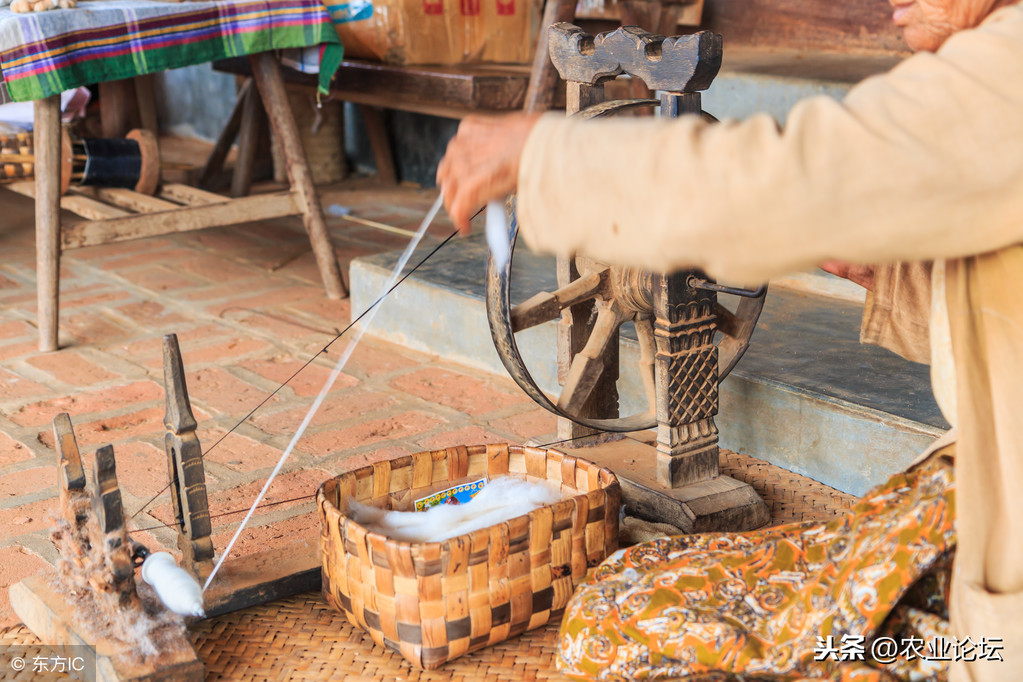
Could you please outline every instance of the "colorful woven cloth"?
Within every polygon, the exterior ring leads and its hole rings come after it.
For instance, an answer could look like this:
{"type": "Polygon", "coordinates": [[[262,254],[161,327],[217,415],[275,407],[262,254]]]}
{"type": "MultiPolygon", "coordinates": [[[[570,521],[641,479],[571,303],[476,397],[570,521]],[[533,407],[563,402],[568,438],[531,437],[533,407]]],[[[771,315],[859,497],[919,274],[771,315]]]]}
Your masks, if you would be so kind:
{"type": "Polygon", "coordinates": [[[163,2],[155,0],[93,0],[80,3],[76,9],[20,14],[0,9],[0,66],[9,101],[31,101],[87,84],[116,80],[160,71],[271,50],[326,44],[319,83],[324,92],[341,58],[341,45],[329,15],[320,0],[226,0],[195,2],[163,2]]]}
{"type": "Polygon", "coordinates": [[[948,633],[943,599],[923,599],[943,594],[954,548],[954,491],[951,462],[939,456],[913,472],[898,475],[870,493],[848,513],[830,523],[806,522],[741,534],[706,534],[669,538],[637,546],[613,555],[598,568],[593,582],[578,588],[567,608],[560,635],[559,668],[572,677],[610,679],[670,678],[718,673],[787,679],[809,678],[854,680],[939,679],[946,664],[913,652],[871,660],[877,638],[925,640],[948,633]]]}

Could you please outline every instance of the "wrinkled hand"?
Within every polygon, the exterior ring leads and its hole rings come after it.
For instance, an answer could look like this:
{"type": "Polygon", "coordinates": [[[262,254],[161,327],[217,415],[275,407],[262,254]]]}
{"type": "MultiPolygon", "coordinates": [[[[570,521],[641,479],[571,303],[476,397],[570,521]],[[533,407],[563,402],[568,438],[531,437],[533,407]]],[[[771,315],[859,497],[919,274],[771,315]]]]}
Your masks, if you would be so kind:
{"type": "Polygon", "coordinates": [[[469,116],[462,121],[455,136],[451,141],[437,171],[436,180],[443,192],[446,209],[457,229],[465,235],[470,231],[469,221],[474,212],[493,199],[500,199],[516,190],[520,159],[527,139],[540,114],[517,113],[499,117],[469,116]]]}
{"type": "Polygon", "coordinates": [[[849,280],[857,284],[870,291],[874,289],[874,266],[870,265],[856,265],[837,260],[829,260],[819,265],[820,269],[835,275],[849,280]]]}

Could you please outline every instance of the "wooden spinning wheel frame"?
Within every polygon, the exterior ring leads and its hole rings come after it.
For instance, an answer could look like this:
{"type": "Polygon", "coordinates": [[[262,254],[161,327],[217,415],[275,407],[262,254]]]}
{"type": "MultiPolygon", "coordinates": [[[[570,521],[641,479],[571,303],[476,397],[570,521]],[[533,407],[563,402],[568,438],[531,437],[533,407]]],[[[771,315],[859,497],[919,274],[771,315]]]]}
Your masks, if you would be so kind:
{"type": "MultiPolygon", "coordinates": [[[[601,431],[628,432],[654,428],[657,424],[657,389],[655,377],[655,332],[651,273],[640,269],[611,266],[583,257],[575,257],[574,264],[580,277],[553,291],[540,291],[515,307],[510,304],[511,275],[518,229],[513,201],[509,206],[511,255],[504,267],[498,267],[492,257],[488,259],[486,284],[487,310],[493,341],[504,366],[515,381],[534,401],[551,412],[583,426],[601,431]],[[592,302],[594,309],[593,323],[584,347],[573,358],[559,397],[554,400],[538,386],[529,371],[516,343],[515,334],[559,318],[566,309],[584,302],[592,302]],[[639,369],[648,407],[647,412],[618,418],[592,418],[580,414],[605,370],[604,358],[613,343],[617,344],[619,330],[627,321],[634,324],[640,352],[639,369]]],[[[764,304],[766,286],[754,291],[713,285],[695,271],[686,277],[689,286],[735,294],[738,302],[734,309],[713,301],[718,357],[718,382],[726,377],[745,353],[764,304]]],[[[605,117],[626,111],[660,105],[660,100],[634,99],[603,102],[579,111],[575,116],[587,119],[605,117]]],[[[714,117],[703,111],[705,120],[716,121],[714,117]]]]}

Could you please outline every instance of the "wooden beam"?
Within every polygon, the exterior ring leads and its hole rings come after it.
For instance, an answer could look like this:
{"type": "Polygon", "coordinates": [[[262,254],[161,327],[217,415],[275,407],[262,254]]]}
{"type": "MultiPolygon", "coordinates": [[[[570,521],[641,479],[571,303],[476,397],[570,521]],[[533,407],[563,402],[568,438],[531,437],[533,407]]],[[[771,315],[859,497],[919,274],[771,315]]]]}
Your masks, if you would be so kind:
{"type": "MultiPolygon", "coordinates": [[[[80,194],[66,194],[60,198],[60,207],[88,220],[98,220],[118,218],[131,215],[131,213],[80,194]]],[[[29,181],[20,181],[5,185],[8,189],[29,197],[35,197],[37,188],[35,182],[29,181]]]]}
{"type": "Polygon", "coordinates": [[[377,178],[380,183],[387,185],[396,185],[398,181],[394,163],[393,152],[390,142],[386,125],[382,110],[377,107],[362,105],[361,110],[377,168],[377,178]]]}
{"type": "Polygon", "coordinates": [[[86,657],[85,667],[96,675],[86,674],[85,678],[116,681],[140,680],[182,680],[201,681],[204,675],[204,667],[185,632],[168,629],[161,634],[159,655],[143,660],[131,646],[108,636],[104,637],[87,623],[79,605],[69,603],[67,596],[60,592],[43,575],[33,575],[11,586],[9,590],[11,604],[15,612],[32,632],[48,646],[56,649],[58,654],[86,657]],[[76,647],[66,651],[61,647],[76,647]]]}
{"type": "MultiPolygon", "coordinates": [[[[530,75],[529,67],[522,65],[468,65],[446,66],[419,65],[399,66],[360,60],[345,60],[336,76],[335,98],[359,104],[452,118],[461,118],[470,114],[508,112],[521,109],[525,101],[530,75]]],[[[316,87],[316,77],[286,69],[283,76],[290,87],[308,90],[316,87]]],[[[248,74],[252,71],[243,59],[216,61],[215,69],[237,74],[248,74]]],[[[555,84],[554,107],[564,106],[564,89],[561,84],[555,84]]]]}
{"type": "Polygon", "coordinates": [[[189,206],[201,206],[231,201],[231,198],[218,194],[182,184],[164,184],[160,189],[157,195],[161,198],[189,206]]]}
{"type": "Polygon", "coordinates": [[[82,188],[94,190],[86,193],[110,204],[138,213],[149,213],[180,209],[181,205],[149,195],[122,188],[82,188]]]}
{"type": "Polygon", "coordinates": [[[842,3],[831,0],[706,0],[703,21],[700,27],[720,33],[725,40],[726,52],[736,46],[756,46],[781,49],[822,50],[833,52],[891,52],[904,54],[908,52],[899,29],[891,23],[891,8],[887,0],[848,0],[842,3]]]}
{"type": "Polygon", "coordinates": [[[155,135],[159,135],[159,130],[155,91],[155,74],[146,74],[133,78],[141,129],[150,131],[155,135]]]}
{"type": "Polygon", "coordinates": [[[254,89],[250,88],[245,96],[242,109],[240,128],[238,134],[238,152],[232,176],[232,181],[230,193],[231,197],[239,197],[249,195],[254,175],[254,168],[259,139],[265,127],[264,122],[266,116],[263,111],[259,95],[254,89]]]}
{"type": "Polygon", "coordinates": [[[65,249],[96,245],[133,239],[221,226],[238,224],[240,215],[251,221],[255,221],[298,214],[296,198],[292,192],[280,192],[241,198],[226,202],[202,206],[179,208],[175,210],[80,223],[64,228],[62,236],[62,244],[65,249]]]}
{"type": "Polygon", "coordinates": [[[548,47],[548,30],[551,25],[561,22],[572,22],[575,18],[576,0],[546,0],[538,41],[524,103],[525,110],[529,112],[541,112],[550,109],[554,101],[555,86],[559,78],[557,71],[550,59],[548,47]]]}
{"type": "Polygon", "coordinates": [[[118,80],[99,83],[100,107],[102,132],[103,138],[121,138],[129,131],[129,108],[131,99],[129,89],[133,84],[131,80],[118,80]]]}
{"type": "Polygon", "coordinates": [[[319,536],[303,538],[283,547],[244,556],[225,562],[204,596],[204,607],[208,617],[212,617],[303,592],[320,589],[322,569],[319,551],[319,536]]]}

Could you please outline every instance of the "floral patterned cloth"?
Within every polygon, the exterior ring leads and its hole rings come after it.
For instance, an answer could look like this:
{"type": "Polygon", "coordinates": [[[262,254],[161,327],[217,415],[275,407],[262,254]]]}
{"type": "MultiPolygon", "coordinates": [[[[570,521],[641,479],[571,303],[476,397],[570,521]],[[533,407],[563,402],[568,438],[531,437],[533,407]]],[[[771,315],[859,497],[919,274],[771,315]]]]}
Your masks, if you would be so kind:
{"type": "Polygon", "coordinates": [[[738,534],[716,533],[665,538],[612,554],[597,570],[593,581],[580,587],[567,607],[560,635],[559,668],[571,677],[609,679],[669,678],[720,672],[759,678],[815,678],[853,680],[934,679],[944,675],[944,665],[931,657],[902,653],[884,661],[871,660],[871,645],[878,637],[892,637],[896,643],[947,635],[947,578],[955,543],[953,466],[946,457],[935,457],[914,470],[895,476],[874,490],[846,514],[828,523],[805,522],[738,534]]]}

